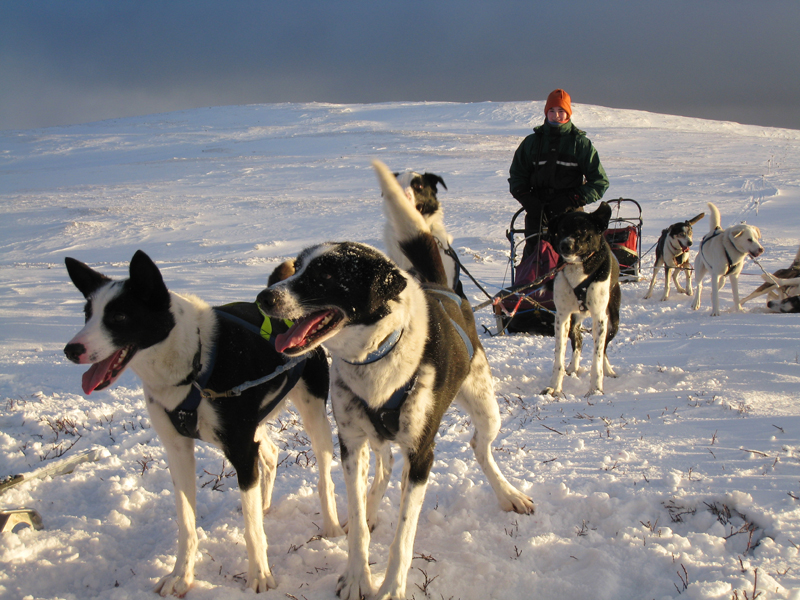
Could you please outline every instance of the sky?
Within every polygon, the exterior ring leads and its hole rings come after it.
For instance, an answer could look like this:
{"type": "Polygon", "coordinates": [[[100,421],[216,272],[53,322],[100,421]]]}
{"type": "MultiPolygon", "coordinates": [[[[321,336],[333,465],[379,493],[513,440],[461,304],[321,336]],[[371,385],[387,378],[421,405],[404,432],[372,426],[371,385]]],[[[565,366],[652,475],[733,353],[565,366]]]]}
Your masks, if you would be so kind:
{"type": "Polygon", "coordinates": [[[147,0],[110,2],[104,0],[40,1],[3,0],[0,9],[0,129],[24,129],[81,123],[210,106],[292,102],[317,102],[351,104],[397,101],[446,101],[461,102],[542,100],[555,88],[566,89],[578,103],[779,127],[800,128],[800,4],[794,0],[708,0],[647,2],[575,0],[566,2],[450,0],[398,0],[394,2],[299,0],[293,2],[176,0],[169,2],[147,0]]]}

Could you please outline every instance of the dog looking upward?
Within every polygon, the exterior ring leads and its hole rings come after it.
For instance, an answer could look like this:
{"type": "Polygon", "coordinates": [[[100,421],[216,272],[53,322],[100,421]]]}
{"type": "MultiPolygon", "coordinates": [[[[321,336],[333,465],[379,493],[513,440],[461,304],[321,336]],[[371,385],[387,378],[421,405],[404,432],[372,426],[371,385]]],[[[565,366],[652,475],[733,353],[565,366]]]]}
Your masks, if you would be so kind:
{"type": "MultiPolygon", "coordinates": [[[[458,293],[463,295],[462,287],[459,278],[459,267],[453,255],[454,251],[451,246],[453,238],[446,230],[444,223],[444,212],[438,198],[438,184],[447,189],[445,182],[441,176],[426,172],[422,174],[408,170],[402,173],[394,173],[409,202],[415,206],[423,220],[420,225],[435,238],[442,263],[446,273],[446,277],[449,287],[458,293]]],[[[398,241],[390,230],[390,224],[387,220],[384,230],[384,239],[389,257],[403,269],[407,270],[411,269],[411,263],[398,246],[398,241]]]]}

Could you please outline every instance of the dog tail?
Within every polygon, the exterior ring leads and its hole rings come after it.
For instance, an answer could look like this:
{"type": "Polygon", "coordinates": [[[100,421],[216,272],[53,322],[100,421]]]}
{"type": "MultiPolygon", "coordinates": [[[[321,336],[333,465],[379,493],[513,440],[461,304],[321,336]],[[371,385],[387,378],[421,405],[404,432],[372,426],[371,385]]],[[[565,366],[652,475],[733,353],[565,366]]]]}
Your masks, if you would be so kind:
{"type": "Polygon", "coordinates": [[[447,278],[436,241],[423,217],[401,187],[394,174],[381,162],[376,160],[371,163],[376,172],[384,200],[383,204],[389,226],[390,233],[398,244],[402,252],[412,265],[412,274],[420,281],[448,286],[447,278]]]}
{"type": "Polygon", "coordinates": [[[710,232],[712,232],[716,229],[721,227],[721,218],[720,213],[717,207],[712,203],[708,201],[708,206],[710,213],[710,232]]]}

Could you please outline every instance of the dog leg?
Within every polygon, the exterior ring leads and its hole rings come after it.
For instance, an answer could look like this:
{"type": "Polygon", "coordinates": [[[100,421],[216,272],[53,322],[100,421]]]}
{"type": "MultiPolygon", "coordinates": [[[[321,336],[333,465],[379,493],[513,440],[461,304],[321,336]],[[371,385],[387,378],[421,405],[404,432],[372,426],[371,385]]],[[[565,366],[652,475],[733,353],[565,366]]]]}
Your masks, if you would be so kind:
{"type": "Polygon", "coordinates": [[[262,497],[262,513],[266,513],[270,509],[272,495],[277,468],[278,449],[269,437],[265,426],[262,424],[256,431],[255,439],[259,444],[258,456],[261,473],[262,497]]]}
{"type": "Polygon", "coordinates": [[[169,469],[173,483],[177,513],[178,535],[178,548],[175,565],[171,573],[161,578],[153,589],[162,596],[174,595],[182,598],[190,589],[194,580],[194,567],[198,544],[195,515],[196,497],[196,483],[194,445],[194,440],[180,435],[174,428],[165,411],[158,405],[148,400],[147,405],[152,425],[163,444],[167,454],[169,469]]]}
{"type": "Polygon", "coordinates": [[[649,288],[646,294],[643,299],[649,299],[652,295],[656,280],[659,267],[658,263],[653,266],[653,272],[650,283],[649,288]]]}
{"type": "Polygon", "coordinates": [[[427,476],[433,461],[432,450],[429,458],[425,458],[422,465],[414,464],[420,457],[405,456],[402,480],[402,488],[397,527],[394,538],[390,547],[386,573],[382,585],[372,600],[400,600],[406,598],[406,590],[407,578],[413,555],[413,547],[420,513],[427,488],[427,476]]]}
{"type": "Polygon", "coordinates": [[[590,388],[586,396],[604,393],[604,366],[607,359],[605,355],[606,338],[608,326],[608,318],[604,311],[602,315],[592,314],[593,353],[590,378],[590,388]]]}
{"type": "Polygon", "coordinates": [[[566,374],[571,375],[578,375],[580,371],[580,365],[582,350],[582,335],[581,331],[582,323],[579,313],[575,313],[570,316],[570,323],[568,337],[571,343],[572,353],[570,364],[566,367],[566,374]]]}
{"type": "Polygon", "coordinates": [[[257,593],[264,592],[277,587],[269,567],[267,556],[267,539],[264,531],[263,510],[261,495],[261,486],[258,479],[258,467],[255,459],[253,465],[254,473],[250,476],[257,478],[246,490],[241,472],[237,470],[245,527],[245,538],[248,555],[248,587],[257,593]]]}
{"type": "Polygon", "coordinates": [[[738,282],[738,276],[741,269],[735,269],[729,276],[733,298],[733,312],[741,312],[742,308],[740,300],[738,282]]]}
{"type": "Polygon", "coordinates": [[[562,385],[565,372],[564,365],[564,355],[571,315],[569,314],[565,315],[557,311],[554,325],[555,333],[555,356],[550,385],[542,391],[542,395],[550,395],[556,397],[562,395],[562,385]]]}
{"type": "Polygon", "coordinates": [[[377,445],[372,447],[375,454],[375,475],[367,497],[367,522],[370,532],[373,531],[377,523],[377,517],[379,508],[381,501],[385,494],[390,478],[393,465],[393,458],[391,447],[388,443],[377,445]]]}
{"type": "Polygon", "coordinates": [[[719,299],[719,292],[724,283],[724,276],[715,274],[712,272],[711,284],[712,296],[712,311],[710,315],[711,317],[720,316],[719,299]]]}
{"type": "Polygon", "coordinates": [[[326,538],[331,538],[344,535],[344,531],[339,522],[337,511],[334,485],[331,475],[331,467],[333,459],[333,447],[331,426],[326,413],[324,398],[319,398],[300,388],[305,386],[301,383],[295,389],[302,393],[292,396],[292,401],[300,413],[304,427],[309,436],[313,450],[317,459],[317,465],[319,473],[318,486],[323,521],[322,536],[326,538]]]}
{"type": "Polygon", "coordinates": [[[470,372],[463,384],[457,397],[457,401],[468,413],[475,427],[475,432],[470,444],[481,467],[497,497],[502,509],[523,514],[530,514],[534,512],[534,505],[531,498],[510,484],[500,471],[493,457],[491,446],[500,429],[501,423],[499,408],[495,397],[492,377],[484,351],[478,351],[474,356],[470,372]]]}
{"type": "Polygon", "coordinates": [[[684,293],[688,296],[693,296],[692,281],[692,270],[687,262],[684,268],[686,280],[686,287],[684,293]]]}
{"type": "Polygon", "coordinates": [[[703,279],[707,270],[699,254],[694,265],[696,273],[697,290],[692,305],[692,309],[697,310],[700,308],[703,282],[703,279]]]}
{"type": "Polygon", "coordinates": [[[666,266],[664,267],[665,275],[665,283],[664,292],[660,301],[664,301],[668,300],[670,292],[670,278],[675,276],[676,271],[666,266]]]}
{"type": "Polygon", "coordinates": [[[347,490],[348,510],[347,536],[348,548],[348,557],[345,571],[339,578],[336,591],[341,600],[359,600],[363,597],[370,598],[374,590],[368,561],[370,536],[366,516],[366,478],[369,465],[369,451],[366,438],[344,440],[340,428],[340,445],[344,475],[347,490]]]}

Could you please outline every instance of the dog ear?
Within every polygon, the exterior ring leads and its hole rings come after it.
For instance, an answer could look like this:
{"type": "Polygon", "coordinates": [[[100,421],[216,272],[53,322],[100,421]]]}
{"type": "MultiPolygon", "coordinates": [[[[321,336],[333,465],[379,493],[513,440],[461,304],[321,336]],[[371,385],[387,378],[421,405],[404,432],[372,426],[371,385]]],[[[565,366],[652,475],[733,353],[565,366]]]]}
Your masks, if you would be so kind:
{"type": "Polygon", "coordinates": [[[604,232],[608,227],[612,213],[612,210],[608,202],[602,201],[596,210],[590,214],[593,221],[597,224],[599,232],[604,232]]]}
{"type": "Polygon", "coordinates": [[[425,182],[437,192],[437,183],[442,185],[443,189],[448,189],[443,179],[438,175],[431,173],[425,172],[422,177],[425,182]]]}
{"type": "Polygon", "coordinates": [[[693,225],[700,221],[705,215],[705,213],[703,212],[688,221],[689,225],[693,225]]]}
{"type": "Polygon", "coordinates": [[[268,287],[276,283],[284,280],[295,274],[295,263],[294,259],[290,259],[277,266],[270,275],[268,279],[268,287]]]}
{"type": "Polygon", "coordinates": [[[137,250],[130,262],[129,271],[130,278],[125,282],[126,286],[144,302],[154,308],[168,308],[170,304],[170,296],[159,269],[148,255],[141,250],[137,250]]]}
{"type": "Polygon", "coordinates": [[[92,269],[85,264],[71,257],[65,257],[65,264],[70,278],[74,284],[87,299],[100,287],[112,279],[92,269]]]}

